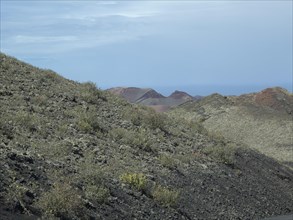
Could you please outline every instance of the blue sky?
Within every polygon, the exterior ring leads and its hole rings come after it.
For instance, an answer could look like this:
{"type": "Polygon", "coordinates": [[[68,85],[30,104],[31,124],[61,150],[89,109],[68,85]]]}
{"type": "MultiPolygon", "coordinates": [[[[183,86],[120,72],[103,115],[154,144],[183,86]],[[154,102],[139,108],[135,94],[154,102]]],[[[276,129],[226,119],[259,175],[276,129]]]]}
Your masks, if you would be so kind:
{"type": "Polygon", "coordinates": [[[165,94],[175,89],[187,91],[194,95],[198,94],[205,95],[215,92],[219,92],[223,94],[237,94],[256,91],[273,86],[282,86],[292,91],[292,1],[147,1],[15,1],[1,0],[1,51],[42,68],[51,69],[68,78],[79,81],[95,81],[99,87],[103,89],[116,86],[152,87],[165,94]]]}

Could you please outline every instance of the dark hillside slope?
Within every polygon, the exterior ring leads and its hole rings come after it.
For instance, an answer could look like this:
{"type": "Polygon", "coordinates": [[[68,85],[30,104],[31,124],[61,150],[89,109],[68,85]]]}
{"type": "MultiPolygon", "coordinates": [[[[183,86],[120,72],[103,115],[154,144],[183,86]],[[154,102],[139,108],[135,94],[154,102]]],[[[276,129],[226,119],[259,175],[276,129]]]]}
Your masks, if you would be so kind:
{"type": "Polygon", "coordinates": [[[199,125],[170,118],[163,114],[158,114],[150,109],[129,104],[125,101],[108,93],[97,90],[93,83],[80,84],[63,78],[51,71],[38,69],[1,53],[0,92],[0,219],[35,219],[41,217],[46,220],[55,217],[62,219],[221,219],[255,219],[284,214],[292,213],[293,175],[292,171],[269,158],[250,150],[245,150],[234,144],[223,140],[211,139],[199,125]]]}

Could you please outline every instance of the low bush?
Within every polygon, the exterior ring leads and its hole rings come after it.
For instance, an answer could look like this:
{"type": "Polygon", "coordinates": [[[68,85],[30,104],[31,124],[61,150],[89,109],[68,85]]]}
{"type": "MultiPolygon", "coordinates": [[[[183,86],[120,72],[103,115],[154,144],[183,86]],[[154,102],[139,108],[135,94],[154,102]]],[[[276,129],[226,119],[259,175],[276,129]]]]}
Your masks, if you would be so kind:
{"type": "Polygon", "coordinates": [[[100,132],[104,133],[107,129],[100,120],[94,108],[83,109],[83,108],[78,107],[66,113],[68,115],[74,118],[76,125],[77,129],[80,131],[85,133],[100,132]]]}
{"type": "Polygon", "coordinates": [[[104,203],[110,195],[109,189],[105,186],[106,184],[106,175],[107,175],[103,169],[101,167],[94,163],[93,158],[92,156],[86,155],[85,156],[86,160],[80,165],[80,170],[79,181],[82,183],[84,191],[86,198],[92,201],[93,202],[104,203]]]}
{"type": "Polygon", "coordinates": [[[99,185],[87,185],[84,190],[85,192],[85,196],[93,202],[104,203],[106,201],[110,194],[109,191],[109,189],[103,186],[99,185]]]}
{"type": "Polygon", "coordinates": [[[188,122],[188,126],[189,126],[192,133],[196,133],[198,132],[205,135],[208,135],[208,131],[207,130],[204,126],[201,121],[196,121],[192,120],[188,122]]]}
{"type": "Polygon", "coordinates": [[[74,189],[67,183],[61,183],[59,182],[54,184],[52,188],[47,192],[40,196],[38,203],[37,201],[37,206],[44,211],[45,214],[49,216],[53,216],[63,218],[74,218],[78,213],[83,205],[81,198],[78,194],[78,192],[74,189]]]}
{"type": "Polygon", "coordinates": [[[153,142],[150,138],[150,134],[144,129],[140,129],[137,131],[130,131],[122,128],[118,128],[110,131],[110,136],[115,140],[127,145],[129,145],[133,147],[137,147],[144,150],[148,152],[151,152],[155,150],[152,147],[153,142]]]}
{"type": "Polygon", "coordinates": [[[52,142],[42,146],[37,146],[37,149],[40,154],[47,158],[56,159],[65,158],[63,157],[69,156],[72,150],[72,145],[70,142],[64,141],[55,141],[57,142],[52,142]]]}
{"type": "Polygon", "coordinates": [[[160,154],[162,155],[159,155],[158,159],[161,164],[166,167],[170,169],[173,169],[177,167],[178,165],[178,163],[179,161],[175,159],[175,158],[170,155],[164,154],[160,154]]]}
{"type": "Polygon", "coordinates": [[[156,185],[153,190],[152,195],[155,201],[156,201],[162,205],[168,207],[176,205],[177,201],[178,203],[179,194],[180,194],[178,190],[175,190],[169,189],[166,187],[160,185],[156,185]]]}
{"type": "Polygon", "coordinates": [[[15,123],[27,129],[32,132],[37,130],[37,125],[38,127],[39,123],[37,116],[35,114],[31,114],[21,111],[17,112],[17,113],[14,118],[15,123]]]}
{"type": "Polygon", "coordinates": [[[203,153],[204,153],[210,156],[219,162],[223,163],[227,165],[233,165],[235,162],[235,154],[237,150],[237,148],[234,144],[230,143],[228,144],[222,145],[220,144],[212,146],[207,147],[203,149],[203,153]]]}
{"type": "Polygon", "coordinates": [[[62,80],[62,77],[53,71],[49,69],[48,69],[44,71],[46,72],[45,77],[46,78],[52,81],[53,82],[57,82],[62,80]]]}
{"type": "Polygon", "coordinates": [[[114,128],[116,129],[112,129],[109,133],[110,137],[117,141],[122,141],[123,139],[123,142],[128,135],[129,133],[129,131],[123,128],[114,128]]]}
{"type": "Polygon", "coordinates": [[[145,113],[141,108],[134,105],[132,105],[125,109],[125,111],[123,117],[126,119],[131,121],[133,125],[139,126],[142,125],[143,121],[143,116],[145,113]]]}
{"type": "Polygon", "coordinates": [[[129,184],[129,185],[134,187],[139,190],[144,190],[146,186],[147,182],[146,176],[144,174],[140,173],[125,173],[120,176],[120,180],[124,183],[129,184]]]}
{"type": "Polygon", "coordinates": [[[44,106],[48,104],[48,97],[44,95],[39,95],[34,97],[31,99],[31,100],[34,105],[40,106],[44,106]]]}
{"type": "Polygon", "coordinates": [[[167,116],[161,113],[158,113],[154,110],[150,108],[146,107],[136,106],[132,106],[132,107],[127,109],[124,114],[124,118],[131,121],[134,125],[139,126],[144,126],[151,129],[157,129],[164,130],[166,126],[166,124],[167,116]]]}
{"type": "Polygon", "coordinates": [[[13,125],[8,123],[7,118],[6,120],[4,116],[3,118],[0,118],[0,134],[2,133],[4,135],[9,139],[13,139],[14,135],[13,129],[13,125]]]}
{"type": "Polygon", "coordinates": [[[167,116],[162,113],[158,113],[156,112],[152,109],[151,108],[145,116],[144,114],[143,121],[145,125],[152,129],[157,129],[164,130],[166,125],[167,117],[167,116]]]}
{"type": "Polygon", "coordinates": [[[55,131],[58,136],[65,136],[69,129],[69,126],[66,124],[61,124],[57,127],[56,131],[55,131]]]}
{"type": "Polygon", "coordinates": [[[207,134],[208,137],[212,140],[222,145],[226,145],[228,142],[228,140],[224,137],[220,131],[208,131],[207,134]]]}
{"type": "Polygon", "coordinates": [[[106,97],[104,96],[102,91],[98,89],[95,83],[91,82],[87,82],[82,84],[82,89],[80,95],[83,100],[88,103],[93,104],[98,104],[99,100],[102,99],[102,100],[106,100],[106,97]]]}

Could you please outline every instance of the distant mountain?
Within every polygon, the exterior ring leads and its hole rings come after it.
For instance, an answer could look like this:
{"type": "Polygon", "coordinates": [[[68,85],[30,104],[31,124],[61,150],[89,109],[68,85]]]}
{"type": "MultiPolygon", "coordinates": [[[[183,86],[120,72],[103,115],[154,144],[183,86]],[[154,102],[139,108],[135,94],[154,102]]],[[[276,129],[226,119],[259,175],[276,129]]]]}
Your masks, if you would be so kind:
{"type": "Polygon", "coordinates": [[[118,95],[124,98],[128,101],[132,103],[137,103],[149,98],[165,98],[164,96],[158,93],[154,90],[149,88],[145,88],[127,87],[117,87],[113,88],[106,90],[109,91],[114,94],[118,95]]]}
{"type": "Polygon", "coordinates": [[[293,95],[283,88],[276,87],[274,88],[269,88],[257,93],[246,94],[239,96],[223,96],[219,94],[215,94],[205,97],[201,100],[196,102],[191,102],[185,103],[173,111],[173,112],[186,118],[201,121],[208,131],[228,139],[245,144],[269,156],[277,159],[288,164],[293,167],[292,142],[292,135],[293,125],[292,121],[293,107],[293,95]]]}
{"type": "Polygon", "coordinates": [[[193,99],[193,97],[185,92],[176,90],[177,91],[175,91],[168,97],[176,99],[181,99],[185,100],[184,99],[189,101],[193,99]]]}
{"type": "Polygon", "coordinates": [[[162,112],[166,111],[175,106],[181,105],[182,104],[188,101],[195,100],[197,99],[193,97],[185,92],[180,91],[176,91],[171,94],[170,96],[166,97],[154,90],[149,88],[124,87],[114,87],[116,88],[111,88],[106,91],[108,91],[112,93],[120,96],[124,98],[131,103],[135,103],[144,105],[149,106],[156,110],[158,112],[162,112]]]}

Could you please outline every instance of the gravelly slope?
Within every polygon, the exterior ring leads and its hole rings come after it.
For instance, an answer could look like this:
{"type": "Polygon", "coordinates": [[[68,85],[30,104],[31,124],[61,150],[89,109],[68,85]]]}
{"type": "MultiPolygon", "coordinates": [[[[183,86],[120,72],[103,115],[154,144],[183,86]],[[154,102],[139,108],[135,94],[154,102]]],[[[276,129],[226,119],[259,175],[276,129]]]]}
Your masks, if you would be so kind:
{"type": "Polygon", "coordinates": [[[199,125],[155,113],[149,109],[131,105],[124,101],[108,93],[97,90],[92,83],[81,84],[67,80],[50,71],[40,70],[1,53],[0,97],[0,219],[31,219],[56,217],[62,219],[252,219],[292,213],[293,172],[273,160],[253,151],[240,148],[233,143],[209,137],[199,125]]]}

